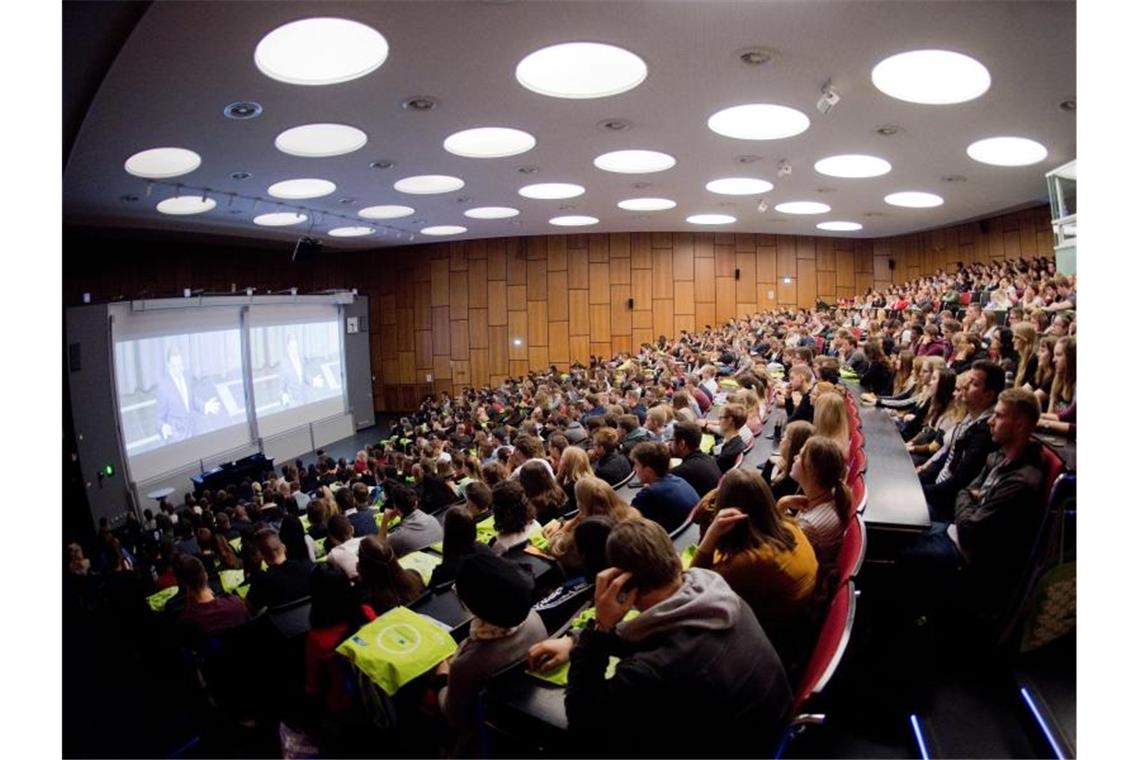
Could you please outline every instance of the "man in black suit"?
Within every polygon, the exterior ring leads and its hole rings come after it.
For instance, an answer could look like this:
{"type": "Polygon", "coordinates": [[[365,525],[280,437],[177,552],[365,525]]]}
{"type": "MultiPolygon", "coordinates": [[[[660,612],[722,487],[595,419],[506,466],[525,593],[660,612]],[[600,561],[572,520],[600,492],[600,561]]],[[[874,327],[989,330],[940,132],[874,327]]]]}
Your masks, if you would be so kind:
{"type": "Polygon", "coordinates": [[[716,488],[722,473],[713,457],[701,451],[699,447],[702,436],[702,431],[696,422],[676,422],[674,426],[674,434],[671,443],[672,456],[681,459],[681,463],[672,469],[671,473],[687,481],[702,498],[709,492],[716,488]]]}
{"type": "Polygon", "coordinates": [[[945,522],[952,518],[956,495],[971,483],[985,465],[986,459],[995,449],[988,423],[998,397],[1005,385],[1005,374],[1001,367],[994,362],[982,360],[972,364],[963,394],[967,414],[955,430],[946,457],[929,460],[918,471],[932,520],[945,522]]]}
{"type": "Polygon", "coordinates": [[[307,403],[311,398],[311,389],[319,389],[324,387],[324,377],[318,373],[310,373],[305,369],[304,361],[300,355],[298,340],[295,335],[291,333],[286,337],[286,354],[280,365],[280,373],[282,380],[282,405],[288,407],[297,406],[307,403]]]}
{"type": "Polygon", "coordinates": [[[198,415],[217,415],[222,407],[216,396],[203,401],[195,398],[192,381],[185,373],[181,352],[176,344],[171,344],[166,353],[166,370],[159,379],[156,394],[158,433],[165,443],[171,443],[187,439],[199,433],[198,415]]]}

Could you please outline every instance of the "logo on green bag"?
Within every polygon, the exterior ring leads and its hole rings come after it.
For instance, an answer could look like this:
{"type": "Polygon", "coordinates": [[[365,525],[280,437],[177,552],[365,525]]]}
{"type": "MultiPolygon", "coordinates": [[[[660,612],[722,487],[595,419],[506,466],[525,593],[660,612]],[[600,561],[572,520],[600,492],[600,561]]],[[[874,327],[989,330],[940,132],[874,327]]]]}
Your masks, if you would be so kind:
{"type": "Polygon", "coordinates": [[[417,649],[421,642],[421,634],[412,626],[405,623],[396,623],[380,629],[376,639],[376,644],[385,651],[395,655],[409,654],[417,649]]]}

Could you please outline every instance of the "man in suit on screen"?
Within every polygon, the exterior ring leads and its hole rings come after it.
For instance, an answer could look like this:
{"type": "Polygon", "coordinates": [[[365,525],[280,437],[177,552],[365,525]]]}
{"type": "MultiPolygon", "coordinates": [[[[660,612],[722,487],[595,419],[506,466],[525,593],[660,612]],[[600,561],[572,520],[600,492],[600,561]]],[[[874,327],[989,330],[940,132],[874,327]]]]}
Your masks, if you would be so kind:
{"type": "Polygon", "coordinates": [[[307,403],[311,398],[311,389],[323,388],[325,384],[323,376],[319,373],[307,374],[305,368],[304,361],[300,355],[299,345],[295,334],[289,334],[286,339],[286,355],[281,364],[280,372],[282,380],[282,404],[286,407],[298,406],[307,403]]]}
{"type": "Polygon", "coordinates": [[[197,400],[194,395],[192,381],[185,373],[180,349],[175,345],[171,345],[166,352],[166,371],[161,375],[156,391],[158,433],[166,444],[187,439],[198,434],[196,414],[217,415],[221,407],[220,401],[215,396],[203,401],[197,400]]]}

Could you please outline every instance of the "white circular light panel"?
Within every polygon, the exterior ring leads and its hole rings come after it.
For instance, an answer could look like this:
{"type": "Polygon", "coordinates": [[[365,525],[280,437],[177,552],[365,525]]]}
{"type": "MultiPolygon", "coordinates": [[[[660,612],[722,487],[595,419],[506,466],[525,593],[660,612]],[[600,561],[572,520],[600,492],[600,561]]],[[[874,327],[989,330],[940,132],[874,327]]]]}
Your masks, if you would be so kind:
{"type": "Polygon", "coordinates": [[[903,191],[890,194],[884,197],[884,201],[888,204],[901,207],[916,208],[927,208],[939,206],[943,204],[943,198],[935,194],[917,191],[903,191]]]}
{"type": "Polygon", "coordinates": [[[275,140],[276,148],[286,154],[302,157],[327,157],[347,154],[362,148],[367,142],[367,136],[362,130],[348,125],[328,123],[314,123],[291,128],[280,133],[275,140]]]}
{"type": "Polygon", "coordinates": [[[831,221],[827,222],[822,222],[816,225],[818,229],[829,231],[855,231],[863,229],[863,225],[859,223],[848,221],[831,221]]]}
{"type": "Polygon", "coordinates": [[[599,169],[615,173],[634,174],[654,173],[670,169],[676,164],[676,159],[671,155],[657,151],[638,149],[629,149],[610,152],[597,156],[593,163],[599,169]]]}
{"type": "Polygon", "coordinates": [[[488,206],[469,209],[463,213],[465,216],[475,219],[481,219],[485,220],[510,218],[519,215],[519,210],[511,207],[488,206]]]}
{"type": "Polygon", "coordinates": [[[443,236],[461,234],[467,232],[467,228],[459,225],[438,225],[424,228],[420,230],[421,234],[432,236],[443,236]]]}
{"type": "Polygon", "coordinates": [[[456,132],[444,140],[443,148],[454,155],[472,158],[497,158],[518,155],[532,149],[537,144],[534,136],[524,131],[512,128],[500,127],[479,127],[456,132]]]}
{"type": "Polygon", "coordinates": [[[358,216],[367,219],[394,219],[409,216],[415,213],[415,208],[399,205],[377,205],[362,209],[358,212],[358,216]]]}
{"type": "Polygon", "coordinates": [[[990,88],[991,80],[988,69],[975,59],[957,52],[942,50],[916,50],[901,53],[888,57],[875,66],[872,72],[872,80],[876,88],[889,96],[912,103],[940,105],[966,102],[981,96],[990,88]]]}
{"type": "Polygon", "coordinates": [[[1042,144],[1027,138],[1008,136],[980,139],[968,146],[967,153],[971,158],[982,163],[998,166],[1024,166],[1038,163],[1047,157],[1047,149],[1042,144]]]}
{"type": "Polygon", "coordinates": [[[814,166],[816,172],[829,176],[841,178],[866,178],[884,175],[890,172],[892,168],[891,164],[884,159],[873,156],[857,154],[844,154],[823,158],[816,162],[814,166]]]}
{"type": "Polygon", "coordinates": [[[688,216],[686,220],[688,223],[700,225],[715,225],[730,224],[737,221],[734,216],[723,214],[697,214],[688,216]]]}
{"type": "Polygon", "coordinates": [[[521,196],[533,199],[541,199],[545,200],[570,198],[579,196],[585,193],[585,188],[579,185],[570,183],[539,183],[521,187],[518,192],[521,196]]]}
{"type": "Polygon", "coordinates": [[[795,109],[777,104],[745,104],[724,109],[715,113],[708,118],[707,125],[711,130],[721,135],[738,139],[755,140],[774,140],[795,136],[807,130],[811,123],[806,115],[795,109]]]}
{"type": "Polygon", "coordinates": [[[370,235],[375,232],[375,228],[364,226],[346,226],[329,229],[328,234],[333,237],[358,237],[370,235]]]}
{"type": "Polygon", "coordinates": [[[307,199],[326,196],[336,191],[336,184],[325,179],[307,178],[280,181],[268,187],[268,193],[276,198],[295,200],[300,199],[307,199]]]}
{"type": "Polygon", "coordinates": [[[207,212],[216,207],[216,201],[210,197],[204,199],[200,196],[180,196],[166,199],[157,204],[156,209],[161,213],[173,215],[190,215],[207,212]]]}
{"type": "Polygon", "coordinates": [[[381,66],[387,58],[389,47],[383,35],[369,26],[349,19],[319,17],[297,20],[276,28],[263,37],[255,49],[254,60],[258,69],[270,78],[290,84],[312,86],[342,83],[367,75],[381,66]]]}
{"type": "Polygon", "coordinates": [[[630,211],[656,211],[672,209],[676,207],[677,203],[671,199],[661,198],[633,198],[623,200],[618,202],[618,207],[630,211]]]}
{"type": "Polygon", "coordinates": [[[773,183],[757,178],[732,177],[718,179],[708,182],[705,187],[710,192],[726,195],[755,195],[765,193],[773,189],[773,183]]]}
{"type": "Polygon", "coordinates": [[[550,224],[558,226],[586,226],[596,224],[599,222],[598,218],[585,215],[566,215],[549,219],[550,224]]]}
{"type": "Polygon", "coordinates": [[[539,94],[554,97],[577,99],[608,97],[630,90],[639,85],[647,76],[647,66],[639,56],[625,49],[611,45],[591,42],[567,42],[546,47],[529,54],[518,63],[515,73],[516,78],[522,86],[539,94]]]}
{"type": "Polygon", "coordinates": [[[397,181],[393,186],[397,191],[409,194],[439,194],[456,191],[464,187],[464,181],[460,178],[447,175],[419,175],[404,178],[397,181]]]}
{"type": "Polygon", "coordinates": [[[781,213],[797,215],[809,215],[826,213],[831,210],[830,206],[823,203],[812,201],[794,201],[777,204],[775,210],[781,213]]]}
{"type": "Polygon", "coordinates": [[[271,227],[296,225],[304,222],[309,218],[306,214],[291,212],[274,212],[259,215],[253,219],[254,223],[261,226],[271,226],[271,227]]]}
{"type": "Polygon", "coordinates": [[[134,154],[125,161],[124,168],[131,175],[151,179],[165,179],[183,175],[193,171],[201,165],[201,157],[195,152],[187,149],[174,147],[162,147],[145,150],[134,154]]]}

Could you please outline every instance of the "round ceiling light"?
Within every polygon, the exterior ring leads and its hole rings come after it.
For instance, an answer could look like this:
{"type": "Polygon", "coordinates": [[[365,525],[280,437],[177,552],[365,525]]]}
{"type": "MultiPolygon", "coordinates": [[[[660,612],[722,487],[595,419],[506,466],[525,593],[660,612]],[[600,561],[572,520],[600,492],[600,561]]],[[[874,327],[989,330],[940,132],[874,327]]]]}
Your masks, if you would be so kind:
{"type": "Polygon", "coordinates": [[[572,198],[584,194],[585,188],[579,185],[570,183],[539,183],[521,187],[518,192],[521,196],[533,199],[540,199],[547,200],[572,198]]]}
{"type": "Polygon", "coordinates": [[[271,226],[271,227],[296,225],[304,222],[309,218],[305,214],[293,212],[274,212],[259,215],[253,219],[254,223],[261,226],[271,226]]]}
{"type": "Polygon", "coordinates": [[[705,187],[710,192],[727,195],[755,195],[764,193],[773,189],[773,184],[765,180],[757,178],[733,177],[718,179],[708,182],[705,187]]]}
{"type": "Polygon", "coordinates": [[[344,226],[330,229],[328,234],[333,237],[360,237],[369,235],[375,232],[375,228],[364,226],[344,226]]]}
{"type": "Polygon", "coordinates": [[[201,165],[201,157],[195,152],[184,148],[164,147],[145,150],[134,154],[125,161],[124,168],[131,175],[149,179],[163,179],[175,177],[192,172],[201,165]]]}
{"type": "Polygon", "coordinates": [[[857,154],[844,154],[823,158],[816,162],[814,166],[816,172],[829,176],[844,178],[865,178],[879,176],[889,173],[893,167],[888,161],[874,156],[857,154]]]}
{"type": "Polygon", "coordinates": [[[599,169],[615,173],[634,174],[654,173],[670,169],[676,164],[676,159],[671,155],[657,151],[637,149],[629,149],[610,152],[597,156],[593,163],[599,169]]]}
{"type": "Polygon", "coordinates": [[[430,236],[443,236],[461,234],[467,232],[467,228],[459,225],[438,225],[426,227],[420,230],[422,234],[430,236]]]}
{"type": "Polygon", "coordinates": [[[563,215],[565,216],[554,217],[549,220],[550,224],[558,226],[586,226],[596,224],[600,221],[598,218],[586,215],[563,215]]]}
{"type": "Polygon", "coordinates": [[[823,203],[812,201],[794,201],[777,204],[775,210],[781,213],[799,215],[809,215],[826,213],[832,210],[830,206],[823,203]]]}
{"type": "Polygon", "coordinates": [[[335,183],[323,179],[307,178],[281,181],[268,187],[268,193],[273,197],[292,200],[322,197],[335,192],[336,188],[335,183]]]}
{"type": "Polygon", "coordinates": [[[479,207],[470,209],[464,212],[465,216],[475,219],[501,219],[510,218],[516,216],[520,213],[518,209],[507,207],[487,206],[489,207],[479,207]]]}
{"type": "Polygon", "coordinates": [[[859,223],[847,221],[831,221],[827,222],[822,222],[816,225],[818,229],[829,231],[855,231],[863,229],[863,225],[859,223]]]}
{"type": "Polygon", "coordinates": [[[216,201],[211,198],[203,198],[199,196],[180,196],[166,199],[157,204],[156,208],[160,213],[175,215],[189,215],[207,212],[216,207],[216,201]]]}
{"type": "Polygon", "coordinates": [[[967,147],[967,154],[976,161],[997,166],[1024,166],[1038,163],[1046,158],[1047,152],[1045,146],[1033,140],[1020,137],[1004,136],[984,139],[973,142],[967,147]]]}
{"type": "Polygon", "coordinates": [[[263,37],[255,49],[254,60],[258,69],[270,78],[291,84],[310,86],[335,84],[349,81],[367,75],[381,66],[388,56],[389,46],[382,34],[365,24],[342,18],[319,17],[297,20],[276,28],[263,37]]]}
{"type": "Polygon", "coordinates": [[[455,155],[472,158],[497,158],[517,155],[527,152],[536,146],[536,140],[534,136],[522,130],[502,127],[481,127],[459,131],[446,138],[443,144],[444,149],[455,155]]]}
{"type": "Polygon", "coordinates": [[[419,175],[404,178],[395,182],[393,186],[397,191],[410,194],[440,194],[460,190],[465,184],[463,180],[457,177],[445,175],[419,175]]]}
{"type": "Polygon", "coordinates": [[[637,87],[647,77],[647,66],[639,56],[625,49],[611,45],[591,42],[568,42],[549,46],[528,54],[517,65],[515,75],[520,84],[531,91],[547,96],[574,99],[602,98],[619,94],[637,87]]]}
{"type": "Polygon", "coordinates": [[[688,216],[685,220],[689,223],[699,225],[715,225],[730,224],[737,221],[734,216],[723,214],[697,214],[688,216]]]}
{"type": "Polygon", "coordinates": [[[392,219],[410,216],[416,212],[413,208],[401,205],[377,205],[362,209],[358,212],[358,216],[368,219],[392,219]]]}
{"type": "Polygon", "coordinates": [[[636,198],[626,199],[618,202],[618,207],[630,211],[655,211],[668,210],[676,207],[677,203],[671,199],[663,198],[647,198],[636,198]]]}
{"type": "Polygon", "coordinates": [[[768,140],[781,139],[797,135],[808,129],[810,121],[804,113],[789,107],[772,104],[745,104],[724,109],[715,113],[708,118],[707,124],[710,129],[718,134],[738,139],[757,140],[768,140]]]}
{"type": "Polygon", "coordinates": [[[944,50],[915,50],[890,56],[876,65],[872,71],[872,81],[879,90],[892,97],[912,103],[941,105],[966,102],[981,96],[990,88],[991,78],[988,69],[976,60],[963,54],[944,50]]]}
{"type": "Polygon", "coordinates": [[[362,148],[367,142],[367,135],[362,130],[348,125],[329,123],[314,123],[291,128],[280,133],[275,140],[276,148],[286,154],[302,157],[328,157],[347,154],[362,148]]]}
{"type": "Polygon", "coordinates": [[[884,197],[884,201],[891,205],[912,208],[928,208],[942,205],[944,201],[942,197],[932,193],[915,191],[904,191],[890,194],[884,197]]]}

